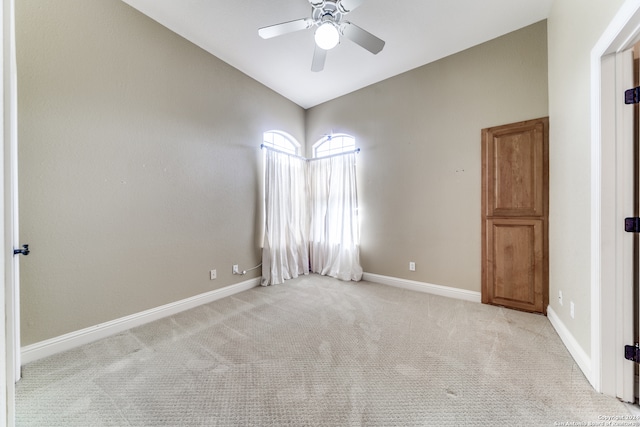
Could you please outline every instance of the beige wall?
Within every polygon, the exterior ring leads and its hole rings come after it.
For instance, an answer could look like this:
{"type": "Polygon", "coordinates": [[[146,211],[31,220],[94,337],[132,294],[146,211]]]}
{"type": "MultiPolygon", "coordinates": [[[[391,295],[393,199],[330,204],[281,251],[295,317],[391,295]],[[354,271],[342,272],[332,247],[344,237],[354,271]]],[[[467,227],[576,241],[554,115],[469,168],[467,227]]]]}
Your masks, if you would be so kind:
{"type": "Polygon", "coordinates": [[[32,254],[22,259],[22,340],[26,345],[235,283],[250,277],[231,276],[232,263],[246,269],[261,262],[256,236],[261,138],[263,130],[284,129],[304,141],[304,110],[117,0],[22,0],[16,2],[19,84],[20,196],[22,241],[31,244],[32,254]],[[218,270],[218,280],[209,281],[209,269],[218,270]]]}
{"type": "Polygon", "coordinates": [[[591,339],[590,256],[590,196],[591,190],[590,143],[590,57],[591,51],[624,0],[556,0],[548,20],[549,58],[550,161],[550,305],[586,353],[590,354],[591,339]],[[568,303],[571,299],[575,304],[575,319],[570,318],[568,303]],[[563,291],[563,300],[567,302],[561,307],[558,302],[558,290],[563,291]]]}
{"type": "Polygon", "coordinates": [[[624,0],[556,0],[548,20],[305,111],[122,3],[108,0],[24,0],[16,3],[19,79],[20,197],[23,242],[32,244],[33,254],[22,259],[22,331],[25,345],[238,282],[230,273],[231,264],[238,263],[243,268],[258,264],[260,252],[256,245],[259,145],[263,130],[284,129],[309,145],[328,132],[348,132],[358,137],[360,194],[362,217],[362,263],[367,272],[480,291],[480,128],[549,115],[551,121],[550,304],[588,354],[590,349],[590,261],[589,52],[624,0]],[[557,301],[558,290],[577,304],[575,321],[557,301]],[[208,270],[218,268],[219,280],[208,281],[208,270]],[[408,272],[408,261],[416,261],[417,272],[408,272]]]}
{"type": "Polygon", "coordinates": [[[531,26],[313,108],[307,114],[307,138],[308,146],[330,131],[352,133],[362,150],[358,158],[360,203],[362,215],[361,261],[366,272],[414,280],[479,292],[481,284],[481,129],[548,115],[546,21],[531,26]],[[416,262],[416,271],[411,273],[407,267],[410,261],[416,262]]]}

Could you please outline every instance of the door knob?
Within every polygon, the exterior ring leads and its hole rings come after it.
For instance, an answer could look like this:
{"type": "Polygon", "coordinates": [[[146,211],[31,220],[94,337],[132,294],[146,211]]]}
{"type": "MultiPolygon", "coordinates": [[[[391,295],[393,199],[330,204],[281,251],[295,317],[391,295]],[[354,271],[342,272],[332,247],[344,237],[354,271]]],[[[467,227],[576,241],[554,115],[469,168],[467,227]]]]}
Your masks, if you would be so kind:
{"type": "Polygon", "coordinates": [[[14,249],[13,253],[15,254],[13,255],[20,254],[27,256],[30,253],[29,246],[28,244],[24,244],[22,247],[22,249],[14,249]]]}

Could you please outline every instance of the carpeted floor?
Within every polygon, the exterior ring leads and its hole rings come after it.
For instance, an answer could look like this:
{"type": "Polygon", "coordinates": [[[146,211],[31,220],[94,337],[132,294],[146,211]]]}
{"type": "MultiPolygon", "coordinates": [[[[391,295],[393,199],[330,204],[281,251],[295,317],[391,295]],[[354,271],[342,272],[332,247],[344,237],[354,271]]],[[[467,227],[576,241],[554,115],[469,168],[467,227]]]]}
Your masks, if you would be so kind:
{"type": "Polygon", "coordinates": [[[444,426],[538,426],[603,424],[605,417],[629,416],[628,405],[594,392],[545,317],[369,283],[348,283],[312,274],[272,287],[254,289],[25,366],[23,379],[17,386],[17,426],[444,426]]]}

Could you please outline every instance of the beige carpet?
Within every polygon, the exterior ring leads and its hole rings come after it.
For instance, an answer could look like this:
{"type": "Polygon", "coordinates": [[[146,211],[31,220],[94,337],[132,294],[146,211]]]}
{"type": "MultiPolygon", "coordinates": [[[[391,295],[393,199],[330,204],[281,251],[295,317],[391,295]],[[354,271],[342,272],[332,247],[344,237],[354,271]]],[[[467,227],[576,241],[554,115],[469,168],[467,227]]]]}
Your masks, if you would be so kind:
{"type": "Polygon", "coordinates": [[[545,317],[363,282],[356,284],[313,275],[268,288],[257,288],[26,366],[23,379],[17,387],[17,425],[22,426],[551,426],[569,422],[598,425],[606,417],[629,415],[627,405],[594,392],[545,317]]]}

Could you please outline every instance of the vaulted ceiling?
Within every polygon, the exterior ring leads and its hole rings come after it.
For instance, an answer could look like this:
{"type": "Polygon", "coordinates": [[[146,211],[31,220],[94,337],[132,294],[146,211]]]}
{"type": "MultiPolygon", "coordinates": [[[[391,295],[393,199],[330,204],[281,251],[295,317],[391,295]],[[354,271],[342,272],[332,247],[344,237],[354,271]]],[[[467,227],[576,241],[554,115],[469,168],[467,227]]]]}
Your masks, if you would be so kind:
{"type": "Polygon", "coordinates": [[[311,8],[307,0],[122,0],[156,21],[304,108],[308,108],[479,44],[547,18],[554,0],[410,0],[400,1],[366,0],[344,18],[387,42],[383,50],[374,55],[343,36],[339,45],[328,52],[324,69],[320,72],[311,72],[311,65],[314,49],[314,27],[265,40],[258,36],[258,28],[311,16],[311,8]]]}

